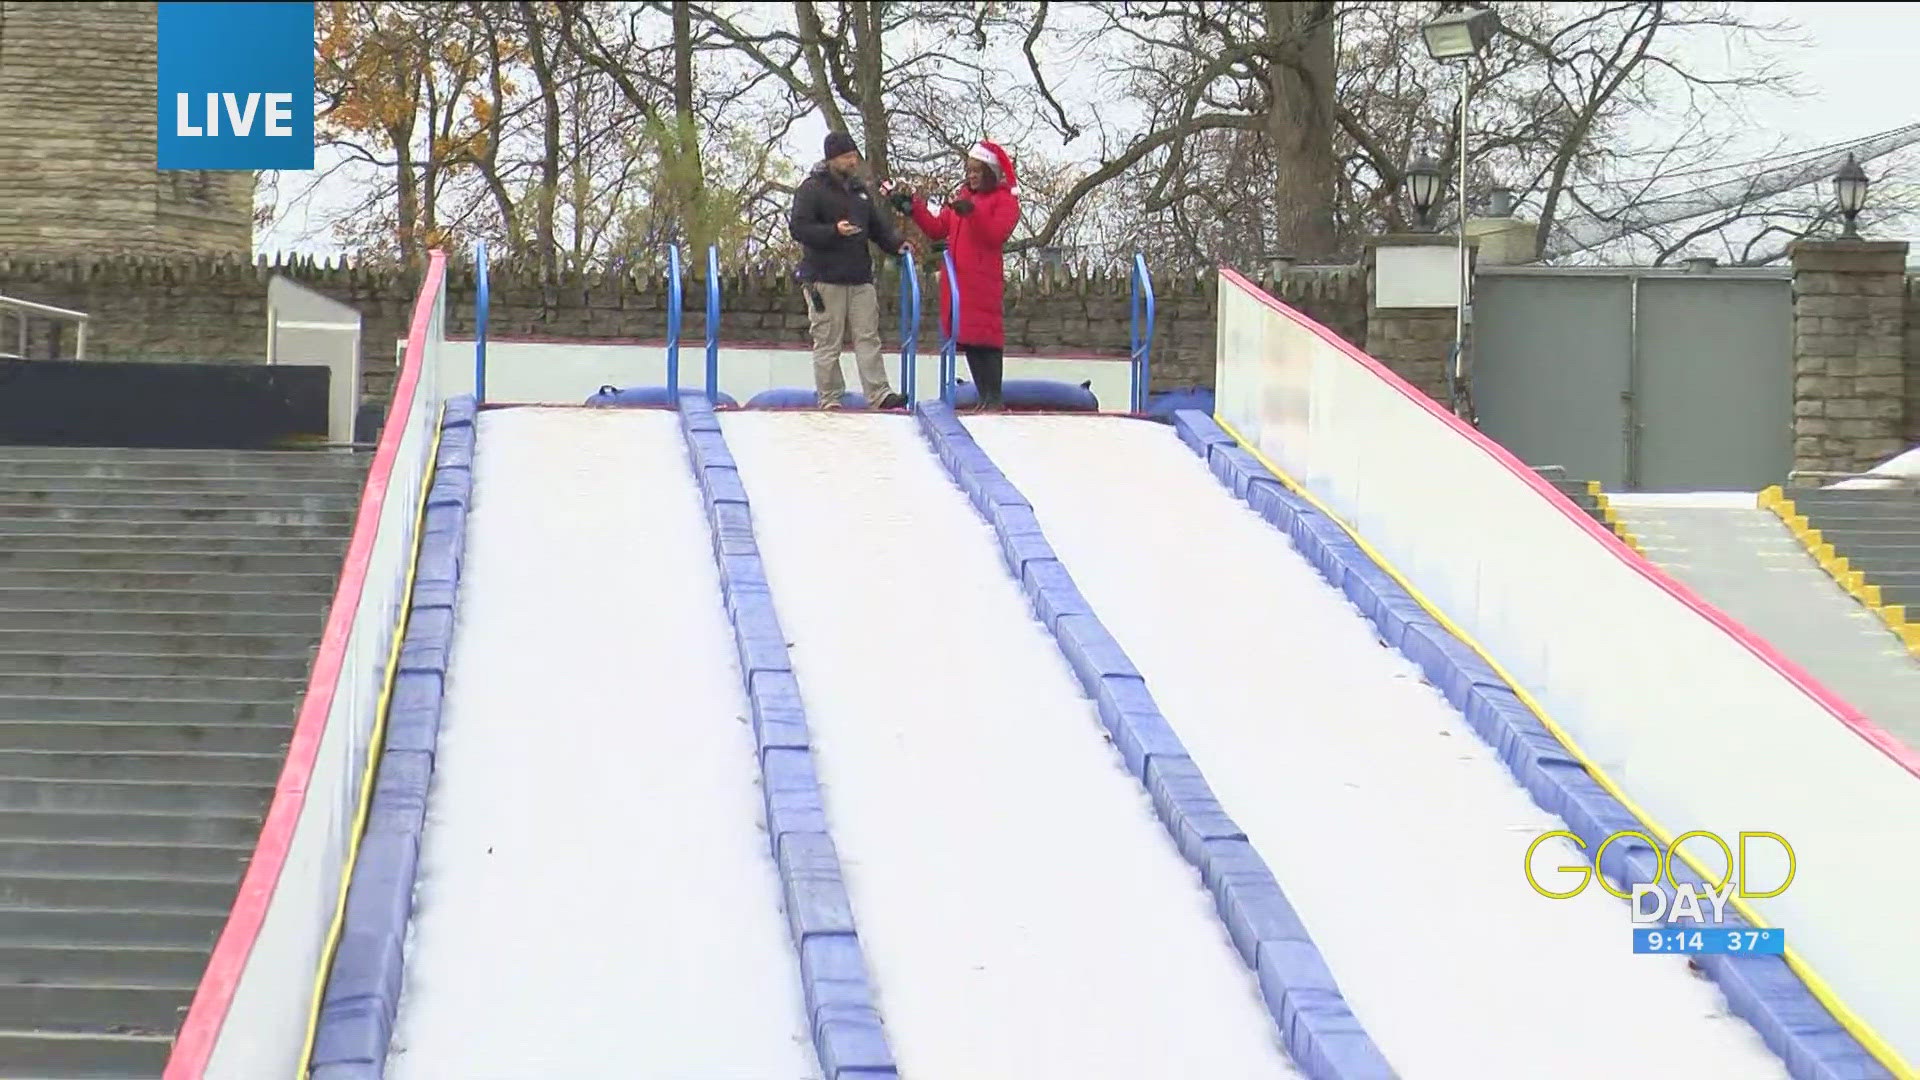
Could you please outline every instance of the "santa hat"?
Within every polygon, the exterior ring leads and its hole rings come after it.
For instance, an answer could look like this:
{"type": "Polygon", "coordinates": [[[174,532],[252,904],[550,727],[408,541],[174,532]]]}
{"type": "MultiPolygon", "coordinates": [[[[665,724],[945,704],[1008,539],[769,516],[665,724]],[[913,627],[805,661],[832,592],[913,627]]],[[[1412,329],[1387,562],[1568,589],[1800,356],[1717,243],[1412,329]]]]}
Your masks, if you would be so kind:
{"type": "Polygon", "coordinates": [[[994,170],[1001,184],[1009,190],[1014,190],[1017,186],[1013,163],[1009,154],[998,144],[982,139],[969,149],[968,158],[984,163],[994,170]]]}

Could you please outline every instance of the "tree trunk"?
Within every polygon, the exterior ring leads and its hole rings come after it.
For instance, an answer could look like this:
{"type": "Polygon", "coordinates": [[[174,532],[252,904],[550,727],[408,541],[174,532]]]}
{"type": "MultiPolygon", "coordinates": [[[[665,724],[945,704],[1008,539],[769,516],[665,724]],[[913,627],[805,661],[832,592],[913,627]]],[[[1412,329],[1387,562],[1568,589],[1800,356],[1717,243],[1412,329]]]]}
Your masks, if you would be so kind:
{"type": "Polygon", "coordinates": [[[854,4],[855,69],[853,73],[863,128],[863,155],[873,176],[883,178],[891,175],[888,150],[889,127],[884,94],[884,73],[885,65],[882,32],[884,4],[878,0],[854,4]]]}
{"type": "Polygon", "coordinates": [[[1339,244],[1335,228],[1335,204],[1340,173],[1333,149],[1335,53],[1333,3],[1310,0],[1265,0],[1266,32],[1270,53],[1268,78],[1270,97],[1267,131],[1274,180],[1273,253],[1290,255],[1303,262],[1330,261],[1338,255],[1339,244]]]}

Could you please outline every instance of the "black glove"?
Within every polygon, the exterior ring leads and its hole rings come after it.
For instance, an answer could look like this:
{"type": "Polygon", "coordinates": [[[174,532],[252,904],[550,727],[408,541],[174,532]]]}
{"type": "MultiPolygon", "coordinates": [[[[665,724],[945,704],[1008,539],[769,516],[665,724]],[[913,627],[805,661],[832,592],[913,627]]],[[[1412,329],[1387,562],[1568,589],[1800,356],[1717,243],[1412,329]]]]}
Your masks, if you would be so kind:
{"type": "Polygon", "coordinates": [[[913,200],[910,192],[901,189],[897,189],[889,195],[889,199],[896,212],[904,215],[910,213],[913,200]]]}
{"type": "Polygon", "coordinates": [[[974,202],[969,198],[963,197],[955,200],[950,204],[957,214],[963,216],[967,216],[971,214],[974,208],[974,202]]]}

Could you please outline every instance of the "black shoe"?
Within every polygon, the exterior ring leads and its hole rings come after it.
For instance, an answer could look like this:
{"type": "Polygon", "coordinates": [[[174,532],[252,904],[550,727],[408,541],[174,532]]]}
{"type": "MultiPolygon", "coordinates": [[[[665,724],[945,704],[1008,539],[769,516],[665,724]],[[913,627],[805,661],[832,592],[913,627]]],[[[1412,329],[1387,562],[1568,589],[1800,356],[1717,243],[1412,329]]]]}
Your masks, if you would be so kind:
{"type": "Polygon", "coordinates": [[[904,396],[897,392],[888,392],[880,397],[874,407],[879,410],[888,410],[903,409],[907,406],[904,396]]]}
{"type": "Polygon", "coordinates": [[[979,407],[979,411],[986,412],[1001,412],[1006,410],[1000,395],[982,397],[979,407]]]}

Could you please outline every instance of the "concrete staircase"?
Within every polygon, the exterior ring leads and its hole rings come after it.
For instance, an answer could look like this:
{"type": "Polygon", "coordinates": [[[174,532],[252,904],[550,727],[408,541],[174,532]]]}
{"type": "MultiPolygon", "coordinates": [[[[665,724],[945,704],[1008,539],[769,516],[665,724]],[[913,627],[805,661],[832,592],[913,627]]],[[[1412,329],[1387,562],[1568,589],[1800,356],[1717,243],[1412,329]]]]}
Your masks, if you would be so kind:
{"type": "Polygon", "coordinates": [[[0,1074],[7,1078],[160,1077],[170,1045],[232,899],[270,797],[350,532],[366,458],[335,454],[0,447],[0,1074]]]}
{"type": "Polygon", "coordinates": [[[1591,517],[1621,538],[1630,547],[1639,550],[1638,540],[1626,527],[1611,504],[1598,481],[1567,479],[1556,470],[1537,467],[1537,472],[1561,493],[1591,517]]]}
{"type": "Polygon", "coordinates": [[[1835,554],[1846,559],[1851,569],[1861,572],[1867,583],[1878,586],[1883,604],[1898,604],[1920,615],[1920,491],[1902,490],[1795,489],[1788,493],[1797,512],[1805,517],[1809,527],[1819,532],[1821,541],[1832,546],[1835,554]]]}

